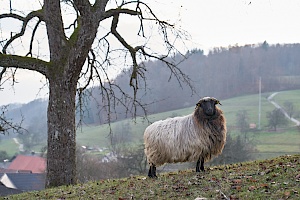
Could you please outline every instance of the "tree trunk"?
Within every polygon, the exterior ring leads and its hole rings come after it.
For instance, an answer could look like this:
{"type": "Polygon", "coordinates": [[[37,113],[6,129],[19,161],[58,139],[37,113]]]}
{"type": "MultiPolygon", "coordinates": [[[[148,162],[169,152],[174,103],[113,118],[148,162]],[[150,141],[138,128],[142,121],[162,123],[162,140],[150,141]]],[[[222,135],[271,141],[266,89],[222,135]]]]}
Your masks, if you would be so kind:
{"type": "Polygon", "coordinates": [[[76,184],[76,142],[75,119],[75,108],[76,86],[77,80],[66,79],[62,76],[53,80],[49,80],[49,86],[50,90],[47,117],[48,115],[48,141],[47,164],[47,170],[46,187],[50,187],[64,185],[76,184]]]}

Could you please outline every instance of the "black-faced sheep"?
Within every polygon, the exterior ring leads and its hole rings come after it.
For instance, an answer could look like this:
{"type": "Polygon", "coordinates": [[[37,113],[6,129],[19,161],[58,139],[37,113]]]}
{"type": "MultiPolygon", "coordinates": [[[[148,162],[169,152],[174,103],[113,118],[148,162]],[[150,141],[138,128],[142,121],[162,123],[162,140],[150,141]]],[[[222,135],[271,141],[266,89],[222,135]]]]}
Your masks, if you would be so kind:
{"type": "Polygon", "coordinates": [[[212,97],[203,97],[196,105],[195,111],[189,115],[181,117],[170,118],[158,121],[148,126],[144,132],[145,152],[150,168],[148,174],[149,177],[156,177],[156,167],[168,163],[172,163],[192,161],[197,161],[196,166],[196,172],[204,171],[204,163],[210,160],[212,156],[220,155],[225,145],[227,129],[226,128],[226,121],[223,112],[215,105],[220,103],[218,100],[212,97]]]}

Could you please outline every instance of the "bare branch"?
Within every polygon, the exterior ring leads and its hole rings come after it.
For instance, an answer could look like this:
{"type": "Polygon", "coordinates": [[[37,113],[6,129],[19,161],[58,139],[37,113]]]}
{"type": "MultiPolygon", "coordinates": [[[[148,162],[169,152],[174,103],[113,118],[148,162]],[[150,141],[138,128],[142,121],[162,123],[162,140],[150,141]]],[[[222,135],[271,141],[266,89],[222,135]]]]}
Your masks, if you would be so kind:
{"type": "MultiPolygon", "coordinates": [[[[143,56],[150,58],[154,58],[161,61],[167,65],[171,71],[171,75],[174,74],[180,84],[181,84],[181,80],[182,78],[185,83],[190,83],[190,80],[175,64],[168,61],[165,59],[169,56],[168,55],[162,56],[158,56],[146,53],[146,52],[143,46],[139,46],[133,47],[126,42],[124,38],[120,35],[116,29],[118,24],[119,17],[118,13],[113,16],[113,19],[111,27],[111,32],[119,41],[129,52],[131,56],[133,63],[133,67],[130,82],[130,86],[133,86],[135,93],[138,88],[138,84],[137,79],[139,75],[143,78],[143,73],[140,69],[146,70],[137,64],[137,52],[141,51],[143,56]]],[[[174,47],[173,45],[169,43],[169,41],[167,37],[166,27],[168,24],[164,22],[159,21],[165,40],[168,46],[168,52],[170,52],[174,47]]],[[[188,85],[192,88],[190,84],[188,85]]],[[[170,76],[169,80],[172,77],[170,76]]]]}
{"type": "Polygon", "coordinates": [[[137,15],[141,15],[141,12],[135,11],[130,9],[122,8],[118,8],[116,9],[111,9],[107,11],[101,16],[101,20],[102,20],[112,17],[116,15],[122,14],[126,14],[135,16],[137,15]]]}
{"type": "Polygon", "coordinates": [[[37,59],[33,58],[25,57],[14,55],[10,55],[0,54],[0,66],[4,67],[4,68],[8,67],[19,68],[23,69],[34,70],[46,76],[48,72],[48,70],[47,68],[51,65],[47,62],[37,59]]]}
{"type": "Polygon", "coordinates": [[[96,14],[99,19],[100,15],[101,17],[104,11],[105,6],[106,8],[107,2],[110,0],[96,0],[93,6],[94,10],[96,10],[96,14]]]}
{"type": "MultiPolygon", "coordinates": [[[[2,85],[2,80],[3,76],[7,69],[6,67],[3,67],[0,73],[0,87],[2,85]]],[[[2,88],[0,88],[0,89],[1,89],[2,88]]]]}
{"type": "Polygon", "coordinates": [[[38,17],[40,21],[44,21],[43,14],[42,10],[36,10],[38,11],[33,11],[31,12],[25,17],[20,16],[16,14],[11,13],[7,14],[4,14],[0,15],[0,19],[5,18],[12,18],[17,19],[23,22],[22,27],[19,33],[16,34],[9,39],[5,44],[2,50],[3,53],[6,54],[7,47],[16,39],[24,35],[26,28],[27,25],[29,21],[35,17],[38,17]]]}
{"type": "Polygon", "coordinates": [[[78,21],[78,17],[73,21],[75,22],[71,23],[68,27],[65,27],[65,30],[71,29],[72,26],[74,30],[76,27],[76,25],[78,21]]]}
{"type": "Polygon", "coordinates": [[[130,87],[131,85],[134,89],[136,94],[136,90],[138,89],[137,82],[134,85],[133,80],[137,80],[138,70],[138,64],[136,58],[136,52],[135,48],[134,48],[126,42],[124,38],[120,35],[116,29],[119,21],[119,13],[116,13],[113,17],[111,28],[111,32],[119,41],[130,53],[132,58],[133,64],[133,70],[131,76],[130,83],[130,87]]]}
{"type": "Polygon", "coordinates": [[[129,4],[136,3],[136,11],[141,11],[142,9],[141,10],[141,5],[145,6],[148,11],[150,12],[150,15],[154,18],[146,18],[144,17],[142,12],[140,12],[140,16],[139,14],[140,19],[144,20],[148,20],[157,22],[161,24],[165,24],[165,25],[170,27],[174,27],[175,26],[165,21],[161,20],[157,17],[149,6],[145,3],[138,0],[137,1],[133,1],[125,2],[121,5],[123,6],[129,4]]]}
{"type": "Polygon", "coordinates": [[[88,78],[87,82],[83,88],[80,89],[84,90],[89,86],[91,81],[92,81],[93,77],[93,71],[96,59],[95,53],[94,53],[92,49],[91,48],[90,52],[92,56],[92,58],[88,57],[88,66],[87,70],[91,71],[90,72],[90,74],[88,78]]]}
{"type": "Polygon", "coordinates": [[[61,9],[61,5],[60,1],[46,0],[44,0],[44,3],[43,8],[46,25],[48,40],[50,55],[50,60],[54,62],[57,62],[62,59],[64,51],[68,50],[67,47],[67,41],[64,30],[61,9]]]}
{"type": "Polygon", "coordinates": [[[6,119],[5,114],[7,111],[7,107],[9,106],[1,106],[0,109],[1,109],[0,116],[0,133],[4,134],[9,132],[12,131],[16,133],[23,133],[23,132],[28,130],[25,129],[21,127],[23,126],[21,126],[24,119],[22,115],[22,121],[21,119],[20,123],[15,123],[8,119],[6,119]]]}
{"type": "Polygon", "coordinates": [[[36,24],[34,28],[32,33],[31,38],[30,44],[29,51],[26,55],[26,56],[30,55],[32,58],[32,52],[33,42],[35,35],[36,32],[39,25],[42,21],[39,19],[39,20],[36,24]]]}
{"type": "Polygon", "coordinates": [[[74,4],[76,8],[77,9],[78,9],[81,14],[82,15],[86,15],[91,13],[92,12],[91,9],[92,7],[88,0],[74,0],[74,4]]]}

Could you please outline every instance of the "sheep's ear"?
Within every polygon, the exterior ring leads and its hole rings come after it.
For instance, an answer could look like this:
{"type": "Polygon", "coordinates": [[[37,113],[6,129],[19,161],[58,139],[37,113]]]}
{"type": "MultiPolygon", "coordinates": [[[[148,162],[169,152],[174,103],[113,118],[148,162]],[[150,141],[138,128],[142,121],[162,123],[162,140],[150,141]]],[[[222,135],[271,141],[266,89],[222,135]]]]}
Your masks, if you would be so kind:
{"type": "Polygon", "coordinates": [[[195,110],[196,109],[199,107],[200,107],[201,104],[200,101],[196,104],[195,110]]]}
{"type": "Polygon", "coordinates": [[[216,104],[218,104],[222,105],[219,100],[216,100],[216,104]]]}

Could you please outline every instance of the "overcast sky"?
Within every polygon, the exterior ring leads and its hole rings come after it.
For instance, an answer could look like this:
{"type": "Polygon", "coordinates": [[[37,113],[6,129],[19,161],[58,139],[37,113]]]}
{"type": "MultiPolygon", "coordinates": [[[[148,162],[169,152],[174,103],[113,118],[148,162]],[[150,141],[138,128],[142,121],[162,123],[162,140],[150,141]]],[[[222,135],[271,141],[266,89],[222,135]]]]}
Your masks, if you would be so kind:
{"type": "MultiPolygon", "coordinates": [[[[175,23],[191,35],[191,48],[197,48],[205,50],[207,52],[214,47],[226,47],[236,45],[255,44],[267,41],[269,44],[300,43],[300,0],[257,0],[253,1],[237,0],[199,0],[195,1],[189,0],[167,0],[159,1],[149,0],[152,4],[153,10],[164,19],[175,23]]],[[[4,86],[4,90],[0,91],[0,105],[19,102],[20,103],[25,103],[38,98],[47,98],[47,90],[38,90],[44,85],[43,77],[36,73],[30,72],[19,71],[20,76],[17,76],[18,83],[12,88],[9,81],[4,86]]],[[[1,7],[9,6],[9,0],[0,0],[1,7]]],[[[26,2],[22,0],[12,0],[13,3],[18,2],[26,2]]],[[[4,11],[0,7],[0,12],[4,11]]],[[[1,19],[0,21],[0,30],[1,28],[1,19]]],[[[125,23],[132,24],[129,21],[125,23]]]]}

